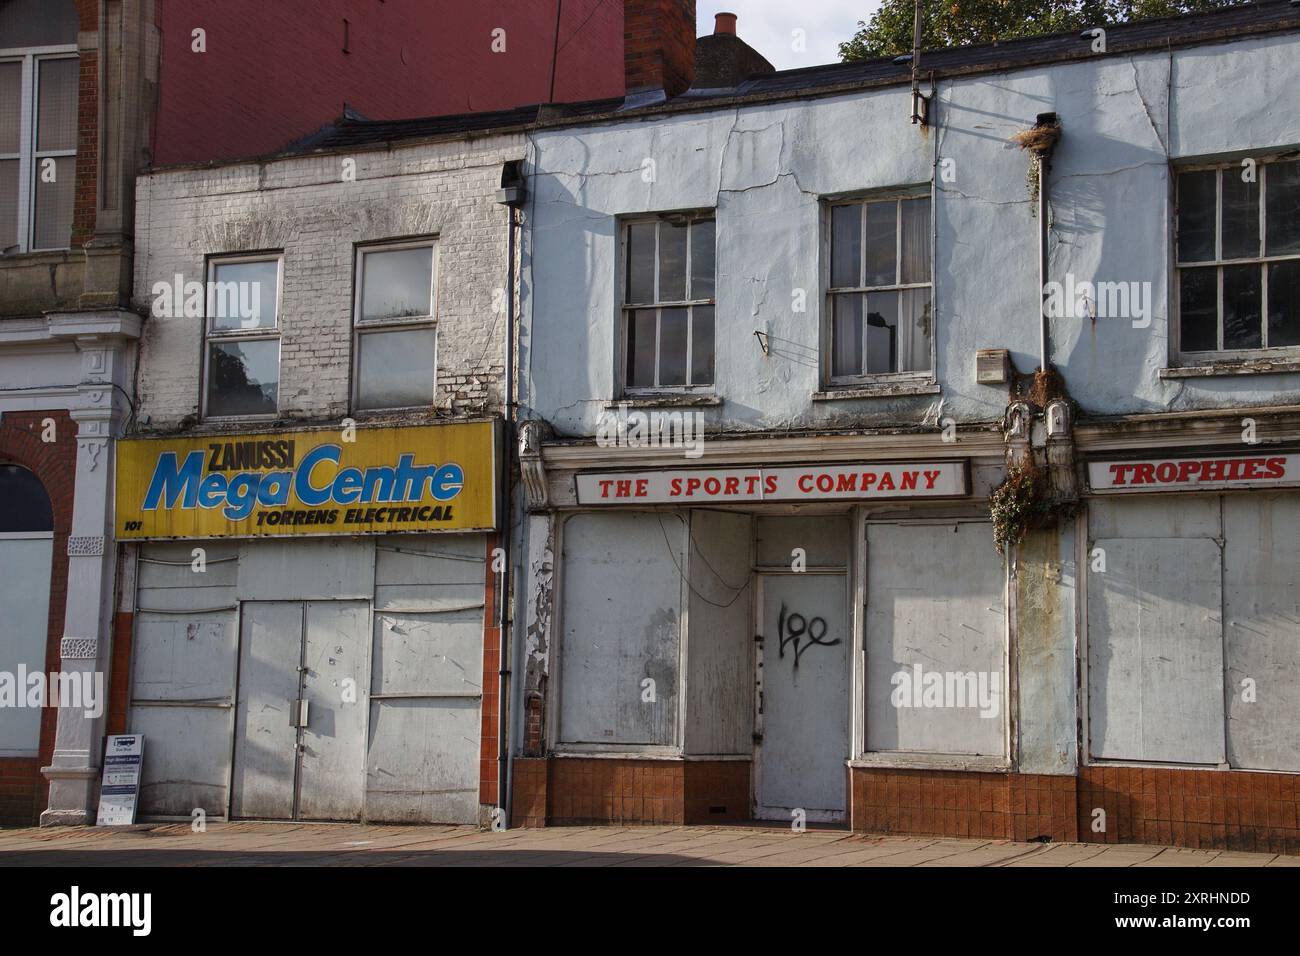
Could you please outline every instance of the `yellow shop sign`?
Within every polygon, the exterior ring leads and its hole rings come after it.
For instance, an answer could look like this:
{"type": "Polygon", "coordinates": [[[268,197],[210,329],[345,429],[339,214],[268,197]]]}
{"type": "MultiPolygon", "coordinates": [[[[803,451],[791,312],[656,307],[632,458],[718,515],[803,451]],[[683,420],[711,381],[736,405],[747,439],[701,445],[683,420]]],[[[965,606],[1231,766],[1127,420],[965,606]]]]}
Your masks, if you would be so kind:
{"type": "Polygon", "coordinates": [[[213,436],[190,438],[129,439],[117,442],[116,533],[119,539],[245,537],[268,535],[347,535],[414,531],[429,532],[484,530],[495,528],[495,427],[491,421],[404,427],[383,427],[213,436]]]}

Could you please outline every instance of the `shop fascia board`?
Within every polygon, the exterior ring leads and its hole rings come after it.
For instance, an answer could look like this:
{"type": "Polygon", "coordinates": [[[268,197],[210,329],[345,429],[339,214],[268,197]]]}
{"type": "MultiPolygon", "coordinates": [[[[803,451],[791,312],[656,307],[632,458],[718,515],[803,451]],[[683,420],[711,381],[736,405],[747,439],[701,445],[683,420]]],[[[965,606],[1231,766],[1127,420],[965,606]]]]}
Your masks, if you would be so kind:
{"type": "Polygon", "coordinates": [[[960,433],[956,442],[943,442],[938,433],[741,438],[710,439],[705,435],[702,455],[697,458],[685,458],[682,448],[612,446],[604,447],[593,444],[543,444],[542,454],[546,467],[561,470],[657,468],[708,469],[726,465],[770,465],[815,460],[821,463],[837,462],[992,457],[1001,460],[1004,439],[999,431],[960,433]]]}
{"type": "Polygon", "coordinates": [[[1237,408],[1135,415],[1076,424],[1074,435],[1076,447],[1081,453],[1114,450],[1144,450],[1202,444],[1242,445],[1243,419],[1254,419],[1256,439],[1260,442],[1300,441],[1300,406],[1244,406],[1237,408]]]}

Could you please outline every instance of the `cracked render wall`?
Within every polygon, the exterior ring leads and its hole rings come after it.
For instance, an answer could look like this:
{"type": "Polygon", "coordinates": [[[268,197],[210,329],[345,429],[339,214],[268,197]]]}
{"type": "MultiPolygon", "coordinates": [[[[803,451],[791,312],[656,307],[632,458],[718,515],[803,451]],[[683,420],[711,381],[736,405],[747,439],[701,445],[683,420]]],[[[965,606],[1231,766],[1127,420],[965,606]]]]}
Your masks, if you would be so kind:
{"type": "Polygon", "coordinates": [[[616,216],[697,208],[717,208],[716,391],[726,402],[704,410],[710,430],[865,427],[997,420],[1005,408],[1006,388],[975,383],[974,352],[980,348],[1008,348],[1019,371],[1038,366],[1037,222],[1027,181],[1028,157],[1007,140],[1043,112],[1058,112],[1064,131],[1051,168],[1051,279],[1151,283],[1150,326],[1136,329],[1129,318],[1054,319],[1052,360],[1085,413],[1110,414],[1189,410],[1300,401],[1300,374],[1279,374],[1164,380],[1157,373],[1172,363],[1169,337],[1172,216],[1171,160],[1236,158],[1300,144],[1300,112],[1282,106],[1300,82],[1296,37],[1274,36],[1165,52],[1108,57],[939,82],[927,132],[911,124],[908,89],[895,87],[838,96],[540,130],[535,136],[530,229],[525,238],[525,328],[521,337],[523,403],[567,435],[592,435],[604,402],[617,396],[618,260],[616,216]],[[814,402],[820,383],[825,198],[934,181],[937,395],[814,402]],[[771,336],[771,356],[765,356],[753,331],[771,336]],[[807,312],[792,309],[798,289],[806,292],[807,312]]]}

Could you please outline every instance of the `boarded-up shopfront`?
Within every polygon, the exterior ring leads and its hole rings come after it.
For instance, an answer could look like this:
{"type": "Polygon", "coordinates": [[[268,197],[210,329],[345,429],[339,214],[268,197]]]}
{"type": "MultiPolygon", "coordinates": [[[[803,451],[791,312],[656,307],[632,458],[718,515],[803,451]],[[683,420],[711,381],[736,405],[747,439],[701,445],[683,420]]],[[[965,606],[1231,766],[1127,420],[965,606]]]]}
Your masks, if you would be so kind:
{"type": "MultiPolygon", "coordinates": [[[[707,469],[663,467],[639,471],[547,470],[551,510],[529,518],[529,628],[556,636],[526,667],[546,673],[540,736],[524,741],[515,794],[515,822],[701,822],[748,819],[849,823],[854,768],[927,758],[997,769],[1009,763],[1006,682],[1008,642],[1005,565],[994,550],[985,497],[1001,471],[1001,443],[994,437],[981,457],[786,462],[779,441],[764,445],[768,465],[741,460],[707,469]],[[934,671],[962,674],[958,707],[899,704],[898,687],[934,671]]],[[[571,448],[555,456],[566,464],[583,454],[571,448]]]]}
{"type": "Polygon", "coordinates": [[[197,808],[214,818],[474,823],[480,808],[480,732],[484,694],[495,692],[496,668],[484,668],[491,534],[496,525],[495,427],[484,421],[419,427],[358,428],[351,440],[329,431],[129,441],[120,447],[117,521],[122,537],[141,539],[132,551],[135,573],[128,728],[146,738],[140,814],[189,818],[197,808]]]}
{"type": "Polygon", "coordinates": [[[1089,575],[1086,596],[1088,754],[1092,761],[1157,764],[1181,767],[1300,772],[1300,510],[1300,454],[1270,453],[1216,453],[1089,463],[1092,498],[1088,510],[1089,575]]]}

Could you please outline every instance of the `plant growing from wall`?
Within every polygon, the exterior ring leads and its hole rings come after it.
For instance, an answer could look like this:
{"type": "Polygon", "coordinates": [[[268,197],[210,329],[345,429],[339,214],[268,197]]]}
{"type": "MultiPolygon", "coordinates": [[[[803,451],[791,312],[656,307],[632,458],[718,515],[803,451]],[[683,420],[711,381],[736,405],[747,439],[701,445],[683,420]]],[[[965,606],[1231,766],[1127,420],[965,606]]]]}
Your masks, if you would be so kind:
{"type": "Polygon", "coordinates": [[[1036,208],[1040,187],[1043,164],[1046,157],[1050,155],[1061,134],[1059,122],[1045,125],[1039,125],[1018,132],[1011,137],[1011,141],[1030,154],[1030,160],[1026,178],[1026,185],[1031,199],[1031,214],[1036,215],[1036,208]]]}
{"type": "Polygon", "coordinates": [[[1005,554],[1008,547],[1016,546],[1031,528],[1040,527],[1050,522],[1053,516],[1046,471],[1028,462],[1008,469],[1005,479],[990,495],[990,511],[993,523],[994,543],[999,554],[1005,554]]]}

